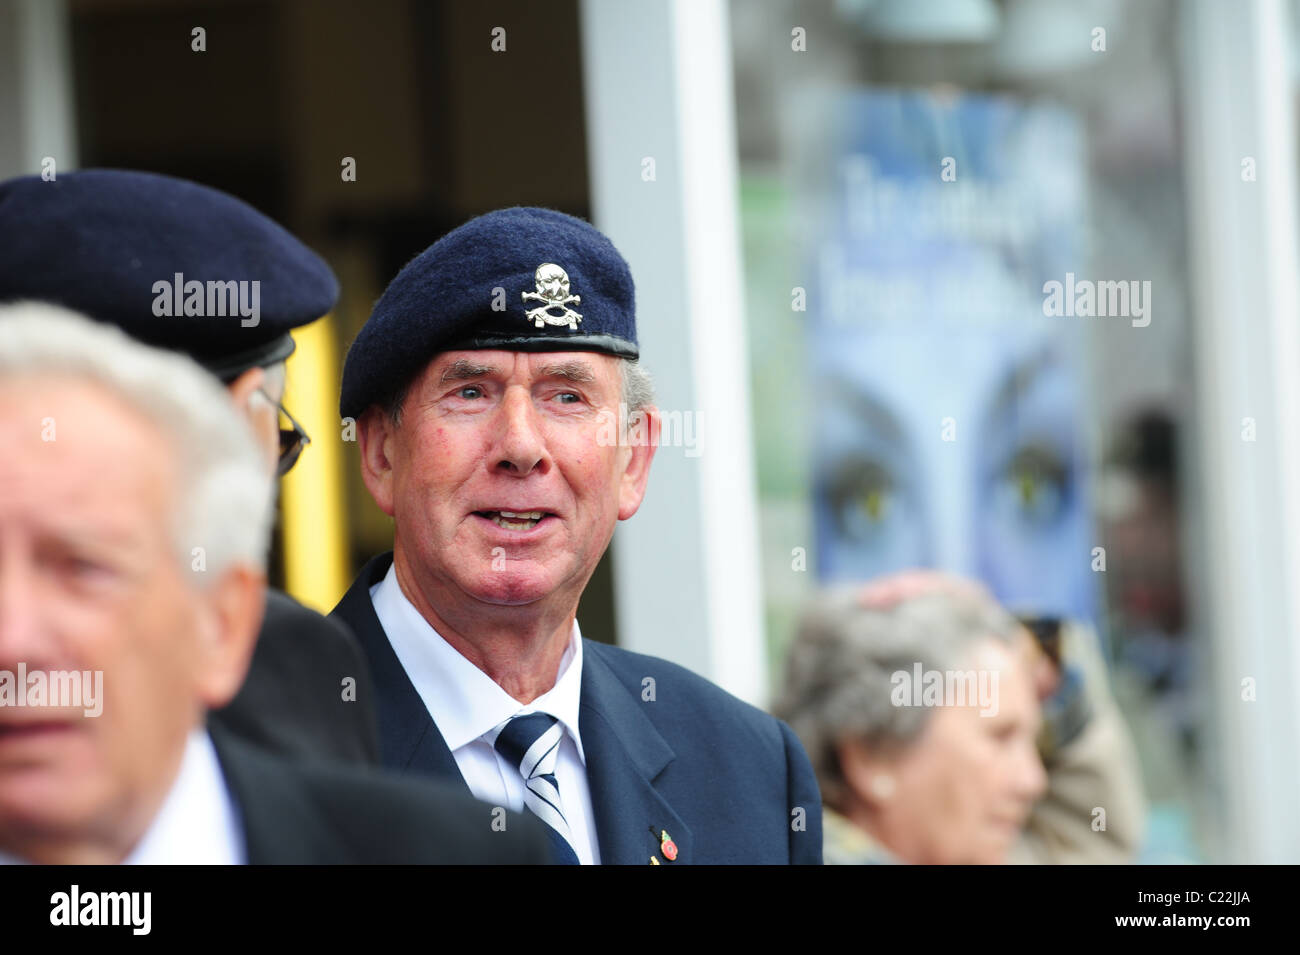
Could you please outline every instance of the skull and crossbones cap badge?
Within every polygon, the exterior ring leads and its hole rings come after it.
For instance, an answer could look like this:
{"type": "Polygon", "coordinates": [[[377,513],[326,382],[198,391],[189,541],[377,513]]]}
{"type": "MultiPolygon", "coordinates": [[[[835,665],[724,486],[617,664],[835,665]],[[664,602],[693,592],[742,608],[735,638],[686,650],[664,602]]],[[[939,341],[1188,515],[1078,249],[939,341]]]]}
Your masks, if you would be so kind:
{"type": "Polygon", "coordinates": [[[592,351],[633,359],[639,357],[635,320],[635,289],[628,265],[610,240],[587,222],[555,210],[517,206],[480,215],[444,236],[405,266],[388,286],[348,352],[343,374],[339,411],[345,417],[358,417],[367,407],[401,391],[438,353],[455,350],[592,351]]]}
{"type": "Polygon", "coordinates": [[[537,329],[547,325],[567,325],[574,331],[583,316],[567,307],[571,304],[580,304],[582,297],[570,294],[571,283],[567,271],[553,263],[540,264],[534,274],[535,292],[524,291],[521,296],[524,301],[539,301],[541,305],[527,311],[527,318],[535,322],[537,329]],[[561,309],[557,314],[554,309],[561,309]]]}

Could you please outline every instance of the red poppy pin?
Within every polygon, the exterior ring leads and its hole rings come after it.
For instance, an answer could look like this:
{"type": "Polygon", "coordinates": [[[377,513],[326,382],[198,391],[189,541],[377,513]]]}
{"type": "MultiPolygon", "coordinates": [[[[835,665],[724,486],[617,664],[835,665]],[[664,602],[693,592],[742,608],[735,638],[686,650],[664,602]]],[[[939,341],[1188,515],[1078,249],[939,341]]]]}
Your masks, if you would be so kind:
{"type": "Polygon", "coordinates": [[[677,858],[678,852],[678,848],[666,831],[660,831],[661,852],[667,861],[673,861],[677,858]]]}

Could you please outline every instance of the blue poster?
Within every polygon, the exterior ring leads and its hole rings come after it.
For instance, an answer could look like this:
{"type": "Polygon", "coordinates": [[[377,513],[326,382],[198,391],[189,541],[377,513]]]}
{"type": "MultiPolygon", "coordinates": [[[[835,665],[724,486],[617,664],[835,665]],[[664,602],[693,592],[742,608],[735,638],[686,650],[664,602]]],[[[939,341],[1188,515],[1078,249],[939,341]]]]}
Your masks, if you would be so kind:
{"type": "Polygon", "coordinates": [[[1045,314],[1044,285],[1083,270],[1086,156],[1078,122],[1064,110],[985,95],[936,96],[924,91],[872,91],[845,96],[834,111],[835,144],[806,182],[820,184],[808,192],[809,352],[812,363],[814,518],[817,573],[823,580],[861,580],[904,568],[933,567],[981,579],[1012,610],[1094,618],[1096,553],[1089,503],[1081,318],[1045,314]]]}

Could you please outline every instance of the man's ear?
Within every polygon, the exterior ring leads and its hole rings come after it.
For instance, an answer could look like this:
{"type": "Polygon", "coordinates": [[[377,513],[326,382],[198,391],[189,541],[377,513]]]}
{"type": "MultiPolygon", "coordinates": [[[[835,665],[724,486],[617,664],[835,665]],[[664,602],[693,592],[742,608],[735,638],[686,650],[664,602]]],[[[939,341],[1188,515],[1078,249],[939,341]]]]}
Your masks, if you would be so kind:
{"type": "Polygon", "coordinates": [[[618,520],[626,520],[636,513],[644,497],[649,477],[651,464],[659,443],[661,427],[661,416],[656,406],[646,406],[630,416],[628,431],[628,461],[620,480],[618,520]]]}
{"type": "Polygon", "coordinates": [[[232,399],[241,412],[248,414],[249,402],[252,395],[266,383],[266,371],[260,367],[255,367],[243,372],[227,386],[232,399]]]}
{"type": "Polygon", "coordinates": [[[387,413],[373,404],[358,420],[358,442],[361,459],[361,471],[364,484],[379,508],[390,517],[394,516],[393,481],[393,467],[390,454],[395,431],[387,413]]]}
{"type": "Polygon", "coordinates": [[[225,705],[234,697],[244,682],[260,629],[266,605],[266,581],[264,573],[245,565],[236,565],[224,571],[208,590],[200,591],[200,645],[196,660],[196,677],[200,697],[207,708],[215,709],[225,705]]]}

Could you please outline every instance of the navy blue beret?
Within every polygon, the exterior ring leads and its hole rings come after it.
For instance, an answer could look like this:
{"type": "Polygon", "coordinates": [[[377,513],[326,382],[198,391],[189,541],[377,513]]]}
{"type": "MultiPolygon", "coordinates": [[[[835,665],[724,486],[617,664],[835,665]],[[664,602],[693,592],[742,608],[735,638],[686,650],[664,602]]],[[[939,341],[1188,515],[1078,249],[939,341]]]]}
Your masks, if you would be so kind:
{"type": "Polygon", "coordinates": [[[326,263],[283,228],[242,201],[212,188],[157,174],[116,170],[87,170],[60,174],[51,182],[34,175],[0,182],[0,302],[27,299],[52,301],[118,326],[142,342],[187,353],[225,380],[249,368],[282,360],[294,350],[289,330],[323,317],[338,300],[338,282],[326,263]]]}
{"type": "Polygon", "coordinates": [[[487,213],[453,230],[407,264],[389,285],[346,355],[339,410],[344,417],[357,417],[372,404],[390,401],[439,353],[452,350],[593,351],[634,359],[638,357],[633,280],[628,265],[607,237],[583,220],[549,209],[516,207],[487,213]]]}

